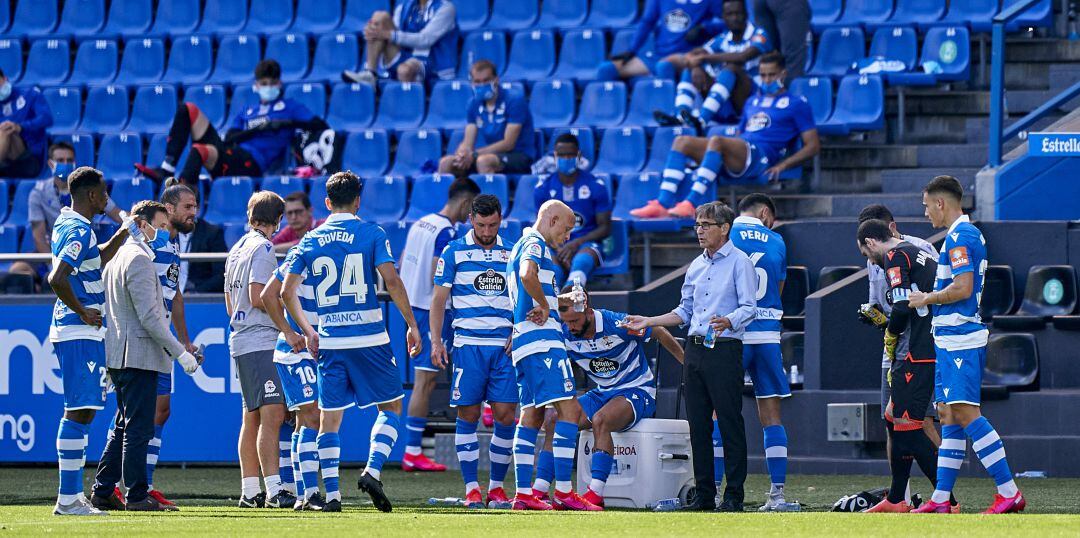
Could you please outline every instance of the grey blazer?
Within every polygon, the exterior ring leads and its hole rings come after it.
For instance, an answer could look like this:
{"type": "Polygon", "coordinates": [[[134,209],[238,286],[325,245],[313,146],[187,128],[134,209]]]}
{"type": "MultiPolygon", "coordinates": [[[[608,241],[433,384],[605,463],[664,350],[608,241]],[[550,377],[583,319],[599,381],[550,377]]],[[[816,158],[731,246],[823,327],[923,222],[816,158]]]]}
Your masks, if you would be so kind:
{"type": "Polygon", "coordinates": [[[172,334],[167,320],[163,302],[162,291],[154,264],[147,249],[129,239],[104,268],[103,277],[106,290],[106,317],[107,329],[105,342],[108,369],[133,368],[168,373],[172,371],[172,360],[184,352],[185,348],[172,334]]]}

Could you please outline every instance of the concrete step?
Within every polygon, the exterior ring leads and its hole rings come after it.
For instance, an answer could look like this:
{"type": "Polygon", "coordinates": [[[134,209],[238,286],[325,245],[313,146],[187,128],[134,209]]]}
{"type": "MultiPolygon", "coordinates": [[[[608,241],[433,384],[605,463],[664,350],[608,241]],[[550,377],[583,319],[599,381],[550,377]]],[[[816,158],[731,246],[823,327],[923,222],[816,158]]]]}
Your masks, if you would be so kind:
{"type": "Polygon", "coordinates": [[[844,169],[822,169],[817,189],[818,193],[855,193],[876,192],[880,191],[882,170],[878,168],[862,168],[844,169]]]}
{"type": "MultiPolygon", "coordinates": [[[[920,191],[903,193],[828,194],[797,194],[772,196],[777,207],[777,212],[786,219],[831,218],[854,218],[867,205],[878,203],[887,205],[897,218],[922,218],[924,213],[920,191]]],[[[964,206],[970,208],[973,203],[973,197],[965,195],[964,206]]]]}
{"type": "MultiPolygon", "coordinates": [[[[989,140],[990,132],[989,121],[989,117],[979,117],[977,118],[966,118],[964,128],[963,126],[968,141],[980,141],[985,142],[989,140]]],[[[1050,126],[1065,115],[1056,111],[1035,122],[1035,124],[1028,131],[1041,131],[1050,126]]],[[[1021,118],[1018,116],[1012,116],[1003,123],[1006,128],[1015,121],[1021,118]]]]}
{"type": "Polygon", "coordinates": [[[947,144],[925,145],[916,146],[917,157],[916,162],[918,167],[981,167],[985,165],[987,157],[987,143],[979,144],[947,144]]]}
{"type": "Polygon", "coordinates": [[[910,168],[906,169],[894,169],[880,171],[881,188],[883,193],[892,194],[920,192],[931,179],[939,175],[951,175],[957,178],[967,191],[973,192],[975,187],[975,176],[980,168],[910,168]]]}
{"type": "Polygon", "coordinates": [[[1049,68],[1048,79],[1049,90],[1059,92],[1080,81],[1080,62],[1073,64],[1051,64],[1049,68]]]}
{"type": "Polygon", "coordinates": [[[864,168],[895,168],[914,167],[919,164],[917,146],[887,145],[881,145],[825,144],[821,152],[821,168],[841,169],[864,168]]]}
{"type": "Polygon", "coordinates": [[[1058,38],[1034,39],[1013,38],[1007,40],[1005,55],[1007,66],[1016,63],[1047,63],[1080,62],[1080,41],[1071,41],[1058,38]]]}
{"type": "MultiPolygon", "coordinates": [[[[1026,114],[1042,106],[1061,92],[1061,90],[1020,90],[1006,92],[1005,97],[1005,106],[1010,114],[1026,114]]],[[[1066,113],[1080,106],[1080,97],[1076,97],[1058,106],[1057,110],[1063,113],[1066,113]]]]}
{"type": "MultiPolygon", "coordinates": [[[[904,89],[906,114],[913,117],[921,115],[964,116],[987,115],[990,109],[989,102],[989,91],[964,90],[920,89],[904,89]]],[[[887,97],[887,113],[896,114],[898,99],[893,89],[887,97]]]]}

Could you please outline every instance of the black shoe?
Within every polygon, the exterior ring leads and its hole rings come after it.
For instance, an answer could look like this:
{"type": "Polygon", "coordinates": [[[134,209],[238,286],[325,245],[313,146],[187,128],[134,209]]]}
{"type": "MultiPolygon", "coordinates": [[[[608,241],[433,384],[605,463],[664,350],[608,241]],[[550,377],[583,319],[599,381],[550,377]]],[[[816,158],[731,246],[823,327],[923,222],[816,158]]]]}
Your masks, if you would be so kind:
{"type": "Polygon", "coordinates": [[[148,495],[144,499],[137,501],[129,501],[126,505],[126,511],[166,511],[168,510],[157,502],[159,501],[148,495]]]}
{"type": "Polygon", "coordinates": [[[664,127],[673,127],[682,126],[682,122],[677,118],[660,110],[654,110],[653,117],[659,126],[664,127]]]}
{"type": "Polygon", "coordinates": [[[704,501],[699,502],[691,503],[682,508],[682,510],[689,511],[712,511],[716,509],[715,503],[704,501]]]}
{"type": "Polygon", "coordinates": [[[340,501],[335,499],[336,500],[326,501],[322,509],[322,512],[332,512],[336,513],[341,512],[341,505],[340,501]]]}
{"type": "Polygon", "coordinates": [[[90,499],[91,505],[99,510],[106,511],[121,511],[126,509],[125,505],[113,492],[107,498],[96,494],[93,494],[90,499]]]}
{"type": "Polygon", "coordinates": [[[717,511],[722,512],[744,512],[744,507],[743,502],[732,499],[724,499],[717,510],[717,511]]]}
{"type": "MultiPolygon", "coordinates": [[[[321,494],[316,493],[303,502],[303,511],[324,511],[327,504],[321,494]]],[[[340,511],[340,503],[338,503],[338,511],[340,511]]]]}
{"type": "Polygon", "coordinates": [[[702,137],[705,133],[705,129],[700,119],[692,114],[690,110],[686,109],[679,110],[679,118],[683,124],[694,129],[697,136],[702,137]]]}
{"type": "Polygon", "coordinates": [[[238,508],[264,508],[266,498],[264,492],[261,492],[253,497],[241,497],[238,504],[238,508]]]}
{"type": "Polygon", "coordinates": [[[292,508],[297,500],[296,496],[285,490],[281,490],[273,497],[265,501],[265,507],[270,508],[292,508]]]}
{"type": "Polygon", "coordinates": [[[369,495],[374,505],[378,510],[388,513],[392,511],[392,505],[383,490],[383,485],[380,481],[365,473],[361,477],[358,481],[358,488],[369,495]]]}

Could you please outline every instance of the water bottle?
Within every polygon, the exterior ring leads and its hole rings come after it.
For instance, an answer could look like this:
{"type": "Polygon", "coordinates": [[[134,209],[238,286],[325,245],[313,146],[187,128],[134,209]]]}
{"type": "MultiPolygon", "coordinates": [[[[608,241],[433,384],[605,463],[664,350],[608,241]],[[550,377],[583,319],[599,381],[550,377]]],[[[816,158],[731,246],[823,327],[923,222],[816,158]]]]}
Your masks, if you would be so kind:
{"type": "Polygon", "coordinates": [[[461,507],[464,503],[464,499],[453,497],[437,498],[433,497],[428,499],[428,505],[439,506],[461,507]]]}
{"type": "Polygon", "coordinates": [[[680,499],[676,497],[676,498],[663,499],[659,500],[653,508],[653,511],[659,512],[674,511],[678,510],[682,508],[682,503],[680,499]]]}
{"type": "Polygon", "coordinates": [[[574,281],[572,290],[573,298],[573,310],[576,312],[584,312],[585,310],[584,289],[579,278],[575,278],[574,281]]]}
{"type": "Polygon", "coordinates": [[[125,226],[130,236],[139,241],[145,241],[145,237],[137,221],[129,216],[127,212],[121,210],[119,214],[122,220],[122,225],[125,226]]]}
{"type": "Polygon", "coordinates": [[[205,344],[199,344],[196,349],[195,354],[196,358],[201,362],[205,357],[205,344]]]}
{"type": "Polygon", "coordinates": [[[711,324],[708,326],[708,330],[703,341],[704,347],[711,349],[715,347],[717,332],[711,324]]]}
{"type": "Polygon", "coordinates": [[[1048,474],[1044,471],[1026,471],[1024,472],[1016,473],[1015,476],[1017,478],[1047,478],[1048,474]]]}
{"type": "Polygon", "coordinates": [[[794,385],[798,383],[799,371],[797,364],[792,364],[790,371],[790,384],[794,385]]]}

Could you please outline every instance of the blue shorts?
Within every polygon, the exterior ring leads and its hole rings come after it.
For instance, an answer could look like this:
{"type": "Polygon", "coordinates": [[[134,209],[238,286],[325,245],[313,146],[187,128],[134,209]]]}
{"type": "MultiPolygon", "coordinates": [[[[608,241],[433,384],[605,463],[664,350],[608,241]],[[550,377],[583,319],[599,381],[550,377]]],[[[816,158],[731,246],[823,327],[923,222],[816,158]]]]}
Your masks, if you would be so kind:
{"type": "Polygon", "coordinates": [[[275,363],[282,385],[286,406],[289,411],[295,411],[301,407],[318,401],[318,378],[316,374],[318,366],[315,360],[308,358],[292,364],[275,363]]]}
{"type": "Polygon", "coordinates": [[[87,409],[100,410],[104,408],[106,399],[106,365],[105,346],[103,340],[77,339],[54,343],[53,347],[60,363],[65,406],[65,410],[78,410],[87,409]]]}
{"type": "Polygon", "coordinates": [[[342,410],[356,405],[362,408],[377,404],[387,403],[403,398],[404,394],[399,372],[389,344],[353,349],[321,349],[318,367],[318,392],[319,408],[323,410],[342,410]]]}
{"type": "Polygon", "coordinates": [[[603,248],[601,243],[593,241],[582,243],[578,251],[579,253],[585,251],[590,251],[594,252],[597,258],[597,267],[603,264],[604,259],[603,254],[603,248]]]}
{"type": "Polygon", "coordinates": [[[157,396],[170,395],[172,391],[172,373],[159,373],[157,384],[157,396]]]}
{"type": "Polygon", "coordinates": [[[415,59],[420,65],[420,70],[418,80],[423,82],[427,77],[429,72],[427,59],[422,57],[414,57],[411,52],[404,49],[401,49],[396,57],[392,60],[390,64],[385,64],[382,55],[379,59],[376,71],[379,78],[387,79],[398,80],[398,71],[401,66],[408,61],[415,59]]]}
{"type": "Polygon", "coordinates": [[[453,382],[450,401],[450,407],[477,405],[485,401],[492,403],[516,403],[518,399],[516,374],[511,360],[501,346],[490,346],[467,345],[453,348],[451,354],[453,365],[453,382]]]}
{"type": "Polygon", "coordinates": [[[756,398],[785,398],[791,396],[788,376],[785,374],[780,343],[763,343],[759,344],[743,344],[743,360],[744,368],[750,375],[753,385],[756,398]]]}
{"type": "MultiPolygon", "coordinates": [[[[430,314],[429,310],[414,307],[412,310],[418,327],[420,331],[421,341],[421,350],[419,354],[409,359],[414,370],[437,372],[441,370],[431,364],[431,348],[429,324],[429,320],[430,314]]],[[[453,319],[448,309],[444,314],[443,335],[444,344],[448,349],[452,344],[453,330],[451,324],[453,319]]]]}
{"type": "Polygon", "coordinates": [[[975,405],[981,405],[981,383],[986,351],[985,347],[953,351],[948,351],[935,345],[936,359],[934,401],[947,404],[960,403],[975,405]]]}
{"type": "Polygon", "coordinates": [[[519,395],[519,402],[522,408],[533,407],[539,408],[555,402],[573,398],[575,394],[575,387],[570,360],[567,358],[564,350],[553,350],[546,352],[533,354],[519,360],[515,366],[519,395]]]}
{"type": "Polygon", "coordinates": [[[591,421],[596,412],[613,399],[622,396],[632,405],[634,417],[630,423],[619,431],[626,431],[631,429],[641,420],[645,418],[652,418],[655,412],[656,404],[655,398],[644,388],[636,387],[635,388],[601,391],[597,389],[590,390],[578,399],[587,418],[591,421]]]}
{"type": "Polygon", "coordinates": [[[778,156],[759,145],[743,140],[747,147],[747,160],[742,171],[732,171],[723,165],[717,176],[717,185],[748,184],[768,184],[768,178],[765,174],[766,170],[775,165],[779,160],[778,156]]]}

